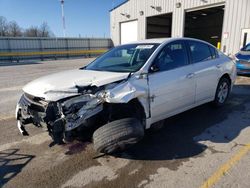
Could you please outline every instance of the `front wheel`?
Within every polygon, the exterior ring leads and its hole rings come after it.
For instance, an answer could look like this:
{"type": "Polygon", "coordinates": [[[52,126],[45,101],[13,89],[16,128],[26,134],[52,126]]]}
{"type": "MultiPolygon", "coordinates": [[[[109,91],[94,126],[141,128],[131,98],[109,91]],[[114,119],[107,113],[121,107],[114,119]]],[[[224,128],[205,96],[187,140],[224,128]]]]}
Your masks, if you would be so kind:
{"type": "Polygon", "coordinates": [[[101,153],[111,154],[113,153],[122,151],[126,149],[130,146],[136,143],[142,139],[144,135],[144,129],[141,123],[137,119],[131,118],[124,118],[126,119],[122,119],[111,122],[101,127],[94,132],[93,137],[94,146],[95,150],[101,153]]]}
{"type": "Polygon", "coordinates": [[[231,87],[229,79],[225,78],[221,78],[217,87],[215,98],[213,102],[216,107],[220,107],[220,106],[224,105],[229,95],[230,91],[230,87],[231,87]]]}

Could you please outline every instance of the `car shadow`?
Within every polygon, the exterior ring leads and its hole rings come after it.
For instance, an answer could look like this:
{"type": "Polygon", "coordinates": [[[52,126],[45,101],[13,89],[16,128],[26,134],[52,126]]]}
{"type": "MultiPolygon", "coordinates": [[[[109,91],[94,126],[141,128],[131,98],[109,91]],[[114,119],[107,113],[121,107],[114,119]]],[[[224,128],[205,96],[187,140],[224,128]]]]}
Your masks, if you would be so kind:
{"type": "Polygon", "coordinates": [[[250,125],[250,115],[248,114],[250,110],[250,86],[243,85],[239,85],[235,86],[234,90],[225,106],[219,108],[215,108],[210,104],[206,104],[188,111],[167,119],[165,121],[165,127],[158,132],[157,133],[147,132],[143,140],[128,150],[124,153],[115,156],[118,157],[139,160],[161,160],[182,159],[200,155],[209,147],[199,142],[208,141],[216,143],[228,143],[237,137],[241,131],[250,125]]]}
{"type": "Polygon", "coordinates": [[[30,155],[24,154],[19,153],[19,149],[7,149],[9,150],[0,151],[0,187],[1,187],[17,175],[35,156],[34,155],[30,155]]]}
{"type": "Polygon", "coordinates": [[[238,73],[237,75],[243,77],[248,77],[249,79],[250,75],[248,74],[242,74],[238,73]]]}

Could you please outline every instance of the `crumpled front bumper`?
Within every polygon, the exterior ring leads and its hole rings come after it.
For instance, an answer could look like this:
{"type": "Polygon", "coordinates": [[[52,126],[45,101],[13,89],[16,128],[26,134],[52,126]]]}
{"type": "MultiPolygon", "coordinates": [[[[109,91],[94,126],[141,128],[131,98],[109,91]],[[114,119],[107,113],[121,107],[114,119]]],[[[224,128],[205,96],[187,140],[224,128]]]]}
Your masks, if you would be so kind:
{"type": "Polygon", "coordinates": [[[46,114],[46,105],[38,102],[36,102],[29,97],[28,95],[24,94],[23,94],[20,99],[18,103],[17,103],[15,115],[17,120],[17,124],[18,128],[22,135],[28,135],[28,133],[26,130],[24,125],[31,123],[32,123],[37,126],[41,126],[42,121],[46,114]]]}
{"type": "Polygon", "coordinates": [[[18,103],[16,107],[16,112],[17,126],[22,135],[29,135],[26,129],[25,130],[25,125],[31,123],[35,125],[36,127],[40,127],[47,126],[48,131],[53,140],[57,144],[63,143],[64,135],[65,137],[65,132],[70,131],[85,123],[87,119],[97,114],[103,110],[102,105],[98,104],[92,108],[86,109],[81,109],[77,112],[70,114],[64,114],[62,108],[61,103],[57,102],[47,102],[41,99],[25,94],[23,94],[18,103]],[[72,121],[72,117],[76,117],[76,121],[72,121]]]}

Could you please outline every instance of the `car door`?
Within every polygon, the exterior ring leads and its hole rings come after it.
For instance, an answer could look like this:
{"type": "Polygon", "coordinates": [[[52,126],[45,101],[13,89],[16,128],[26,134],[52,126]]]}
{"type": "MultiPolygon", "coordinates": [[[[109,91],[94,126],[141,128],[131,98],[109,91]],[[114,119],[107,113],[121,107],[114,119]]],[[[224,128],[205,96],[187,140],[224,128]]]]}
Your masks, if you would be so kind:
{"type": "Polygon", "coordinates": [[[220,63],[218,58],[217,50],[209,45],[205,43],[202,42],[189,40],[187,43],[189,48],[192,64],[193,62],[193,68],[195,76],[196,88],[195,104],[196,103],[200,103],[215,99],[214,98],[218,82],[218,78],[220,70],[220,63]]]}
{"type": "Polygon", "coordinates": [[[183,111],[189,107],[194,104],[195,96],[195,84],[193,70],[193,66],[189,64],[188,53],[184,41],[180,40],[168,44],[161,50],[155,59],[150,69],[151,70],[148,76],[150,99],[151,99],[150,106],[152,121],[152,123],[166,118],[179,112],[183,111]]]}

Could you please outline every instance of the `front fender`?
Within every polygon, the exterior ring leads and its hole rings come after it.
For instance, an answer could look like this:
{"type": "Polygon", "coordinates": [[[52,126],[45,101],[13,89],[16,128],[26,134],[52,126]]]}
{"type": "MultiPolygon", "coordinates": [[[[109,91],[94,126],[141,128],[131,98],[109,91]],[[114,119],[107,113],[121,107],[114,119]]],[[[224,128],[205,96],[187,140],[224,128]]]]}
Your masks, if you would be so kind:
{"type": "Polygon", "coordinates": [[[150,115],[149,100],[148,86],[147,81],[146,79],[135,79],[137,78],[129,80],[128,80],[119,84],[115,87],[107,91],[106,90],[106,95],[104,97],[105,102],[110,103],[128,103],[134,99],[138,99],[138,100],[141,104],[143,106],[146,117],[147,119],[150,115]]]}

